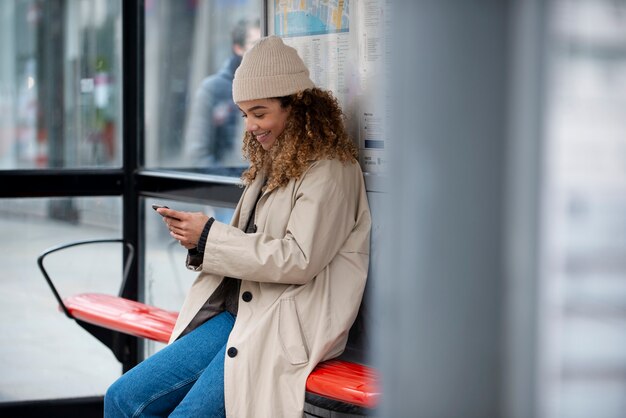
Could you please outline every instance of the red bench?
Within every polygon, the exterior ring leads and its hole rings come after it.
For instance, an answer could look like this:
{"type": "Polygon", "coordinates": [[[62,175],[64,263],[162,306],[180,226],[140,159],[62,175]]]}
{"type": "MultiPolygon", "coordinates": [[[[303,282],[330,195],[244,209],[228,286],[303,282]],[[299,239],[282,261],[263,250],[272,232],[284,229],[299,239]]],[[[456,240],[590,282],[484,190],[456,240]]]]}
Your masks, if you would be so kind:
{"type": "MultiPolygon", "coordinates": [[[[64,245],[47,250],[38,259],[39,267],[66,315],[76,320],[133,336],[166,343],[171,335],[178,313],[162,309],[113,295],[90,293],[78,294],[62,300],[43,265],[43,260],[46,255],[68,247],[90,243],[115,242],[123,242],[119,240],[97,240],[95,241],[83,241],[64,245]]],[[[307,392],[321,397],[364,408],[371,409],[377,406],[379,395],[376,373],[371,367],[342,360],[335,359],[319,364],[309,375],[306,386],[307,392]]],[[[127,245],[130,253],[127,259],[122,287],[124,287],[129,266],[133,256],[133,249],[127,245]]]]}

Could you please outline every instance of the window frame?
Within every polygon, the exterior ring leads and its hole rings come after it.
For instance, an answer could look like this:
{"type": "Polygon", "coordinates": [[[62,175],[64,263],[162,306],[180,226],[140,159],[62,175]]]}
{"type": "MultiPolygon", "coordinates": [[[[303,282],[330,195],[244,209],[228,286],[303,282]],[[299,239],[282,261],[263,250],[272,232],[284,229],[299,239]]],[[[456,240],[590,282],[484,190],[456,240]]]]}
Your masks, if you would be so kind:
{"type": "MultiPolygon", "coordinates": [[[[0,190],[0,198],[117,196],[122,198],[122,239],[136,247],[138,256],[131,265],[125,297],[141,301],[143,281],[141,266],[143,259],[142,236],[143,210],[141,206],[142,198],[153,197],[189,201],[199,201],[230,206],[236,204],[243,190],[236,178],[215,176],[173,171],[169,169],[144,169],[144,66],[145,26],[144,21],[145,1],[141,0],[136,2],[122,1],[122,99],[122,168],[69,168],[0,170],[0,181],[4,185],[0,190]],[[197,196],[207,196],[203,200],[197,196]]],[[[129,347],[131,361],[122,365],[124,372],[142,360],[140,342],[135,342],[129,347]]],[[[267,1],[263,0],[261,8],[262,33],[267,33],[267,1]]]]}
{"type": "MultiPolygon", "coordinates": [[[[122,96],[120,101],[122,109],[122,166],[118,168],[68,168],[0,170],[0,181],[4,185],[0,190],[0,198],[90,197],[95,196],[122,197],[122,238],[137,249],[135,258],[130,266],[125,297],[136,300],[142,300],[144,251],[143,239],[144,217],[143,199],[147,197],[198,202],[234,207],[243,191],[238,178],[216,176],[164,169],[144,168],[144,89],[145,1],[121,1],[122,25],[122,96]]],[[[63,399],[52,399],[12,402],[0,402],[0,415],[39,416],[43,414],[53,416],[75,415],[88,416],[102,413],[103,396],[63,399]]],[[[143,359],[143,341],[130,338],[129,361],[122,364],[122,370],[127,371],[143,359]]],[[[261,34],[267,34],[267,0],[259,0],[261,13],[261,34]]]]}

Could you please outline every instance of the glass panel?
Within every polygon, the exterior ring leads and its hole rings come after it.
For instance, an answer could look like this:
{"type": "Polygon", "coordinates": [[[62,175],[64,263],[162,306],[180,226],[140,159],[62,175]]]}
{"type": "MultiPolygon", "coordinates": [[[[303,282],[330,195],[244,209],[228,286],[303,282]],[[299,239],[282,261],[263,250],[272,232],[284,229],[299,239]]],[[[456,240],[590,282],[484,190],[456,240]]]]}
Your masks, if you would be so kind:
{"type": "MultiPolygon", "coordinates": [[[[144,292],[144,299],[148,304],[172,311],[179,311],[189,288],[199,273],[186,269],[185,262],[187,251],[172,238],[160,215],[153,210],[151,204],[165,205],[173,209],[192,212],[202,212],[224,223],[230,223],[235,207],[225,207],[187,203],[178,201],[158,199],[145,199],[145,233],[144,292]]],[[[165,345],[146,340],[145,349],[145,355],[149,356],[165,345]]]]}
{"type": "Polygon", "coordinates": [[[121,0],[5,0],[0,3],[0,169],[66,168],[89,167],[120,167],[121,160],[121,0]]]}
{"type": "Polygon", "coordinates": [[[259,21],[262,1],[254,0],[227,1],[223,0],[200,0],[192,2],[154,0],[146,3],[145,9],[146,27],[145,50],[145,165],[151,168],[173,168],[191,171],[233,176],[238,176],[246,165],[241,156],[241,142],[243,131],[243,123],[239,111],[232,101],[232,76],[239,63],[241,54],[260,36],[259,21]]]}
{"type": "MultiPolygon", "coordinates": [[[[59,311],[57,303],[37,266],[37,257],[46,249],[63,243],[80,240],[121,237],[121,199],[112,197],[100,198],[0,199],[0,229],[5,237],[0,254],[2,273],[0,280],[0,333],[3,339],[0,350],[0,402],[102,395],[106,389],[121,373],[121,367],[109,349],[59,311]]],[[[122,279],[122,255],[121,244],[102,244],[84,247],[78,247],[51,254],[44,264],[63,298],[83,292],[117,293],[122,279]]]]}
{"type": "Polygon", "coordinates": [[[596,417],[601,418],[623,417],[626,403],[626,116],[626,2],[605,0],[553,0],[549,25],[550,62],[546,143],[546,180],[543,192],[545,200],[543,219],[545,230],[542,269],[542,350],[540,383],[541,417],[556,418],[596,417]]]}

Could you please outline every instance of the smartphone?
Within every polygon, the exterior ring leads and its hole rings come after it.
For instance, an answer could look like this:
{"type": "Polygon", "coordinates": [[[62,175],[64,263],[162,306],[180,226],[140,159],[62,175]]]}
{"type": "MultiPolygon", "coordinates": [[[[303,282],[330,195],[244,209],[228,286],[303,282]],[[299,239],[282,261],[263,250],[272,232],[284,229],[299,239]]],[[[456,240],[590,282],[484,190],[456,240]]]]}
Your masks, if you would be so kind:
{"type": "MultiPolygon", "coordinates": [[[[162,208],[169,209],[169,207],[164,205],[152,204],[152,208],[156,211],[157,209],[162,208]]],[[[169,217],[172,219],[177,219],[179,218],[169,217]]],[[[163,215],[160,216],[167,217],[169,216],[163,215]]]]}
{"type": "Polygon", "coordinates": [[[152,208],[156,211],[157,209],[162,208],[169,209],[169,207],[167,206],[155,204],[151,204],[152,208]]]}

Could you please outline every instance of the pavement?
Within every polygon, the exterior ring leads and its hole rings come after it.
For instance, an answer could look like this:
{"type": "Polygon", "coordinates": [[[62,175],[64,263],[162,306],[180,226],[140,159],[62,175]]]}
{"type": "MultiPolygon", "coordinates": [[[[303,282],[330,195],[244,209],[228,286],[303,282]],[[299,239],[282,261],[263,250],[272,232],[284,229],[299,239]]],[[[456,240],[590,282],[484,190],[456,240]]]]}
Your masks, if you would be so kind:
{"type": "MultiPolygon", "coordinates": [[[[106,389],[121,373],[121,367],[109,349],[58,310],[58,305],[37,266],[37,256],[47,248],[76,240],[121,237],[120,221],[85,224],[73,224],[18,210],[6,212],[0,206],[0,228],[3,238],[0,248],[0,303],[1,309],[0,336],[0,402],[79,397],[105,394],[106,389]]],[[[97,292],[117,294],[121,282],[122,272],[121,250],[119,244],[102,244],[89,247],[80,247],[51,255],[45,265],[63,297],[82,292],[97,292]]],[[[184,295],[196,275],[184,267],[185,250],[170,238],[159,217],[150,208],[146,215],[146,256],[145,273],[147,302],[167,309],[176,310],[180,308],[184,295]]],[[[149,343],[146,350],[149,354],[161,348],[163,344],[149,343]]],[[[199,206],[189,209],[204,210],[199,206]]],[[[88,219],[90,214],[84,214],[83,218],[88,219]]],[[[85,207],[94,207],[93,202],[85,207]]]]}

